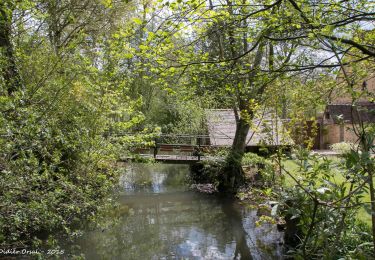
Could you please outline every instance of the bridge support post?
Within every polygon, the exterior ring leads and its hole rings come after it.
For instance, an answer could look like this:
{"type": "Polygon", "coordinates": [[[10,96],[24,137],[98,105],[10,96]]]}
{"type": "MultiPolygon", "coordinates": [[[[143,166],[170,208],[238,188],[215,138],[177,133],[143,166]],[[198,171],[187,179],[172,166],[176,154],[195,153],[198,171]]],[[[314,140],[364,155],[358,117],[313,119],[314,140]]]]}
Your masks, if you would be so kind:
{"type": "Polygon", "coordinates": [[[153,154],[155,160],[156,158],[157,154],[158,150],[157,152],[158,146],[157,141],[158,141],[156,137],[154,140],[154,149],[153,154]]]}
{"type": "Polygon", "coordinates": [[[200,150],[201,146],[201,139],[202,138],[198,137],[198,161],[200,161],[201,157],[200,159],[201,155],[201,148],[200,150]]]}

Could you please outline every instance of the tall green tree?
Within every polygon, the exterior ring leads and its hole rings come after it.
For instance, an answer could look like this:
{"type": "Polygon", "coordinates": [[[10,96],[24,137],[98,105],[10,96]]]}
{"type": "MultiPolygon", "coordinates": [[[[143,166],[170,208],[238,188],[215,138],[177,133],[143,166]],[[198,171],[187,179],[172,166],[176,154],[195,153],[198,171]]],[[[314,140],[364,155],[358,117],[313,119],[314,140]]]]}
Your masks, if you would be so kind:
{"type": "Polygon", "coordinates": [[[276,79],[280,79],[283,75],[304,74],[308,77],[309,72],[317,70],[324,74],[336,70],[340,67],[335,55],[326,45],[334,42],[339,48],[338,55],[342,55],[352,48],[359,49],[359,56],[351,62],[374,58],[372,40],[366,36],[363,42],[358,41],[358,35],[368,35],[368,31],[361,29],[361,23],[372,20],[374,9],[367,1],[345,2],[330,1],[322,3],[301,0],[275,1],[216,1],[201,2],[197,1],[179,2],[166,2],[169,11],[165,11],[165,20],[154,33],[156,36],[157,48],[145,48],[145,52],[156,58],[160,68],[156,73],[169,77],[176,75],[187,75],[189,87],[196,93],[209,93],[217,96],[217,100],[225,100],[224,104],[233,108],[237,121],[236,131],[228,161],[227,174],[223,182],[225,190],[235,190],[242,182],[243,177],[240,167],[240,162],[246,148],[246,137],[255,111],[253,104],[264,103],[266,89],[270,87],[276,79]]]}
{"type": "Polygon", "coordinates": [[[138,126],[145,119],[139,109],[139,101],[130,99],[128,88],[128,75],[123,74],[119,65],[127,58],[122,40],[116,36],[127,27],[130,35],[132,26],[130,22],[134,6],[121,1],[82,1],[68,0],[50,1],[46,0],[14,1],[9,0],[0,2],[0,173],[0,245],[8,247],[21,247],[36,246],[49,237],[54,241],[54,234],[72,235],[84,221],[93,219],[96,213],[103,205],[118,179],[114,166],[121,148],[148,141],[141,138],[116,138],[107,134],[110,132],[144,131],[138,126]]]}

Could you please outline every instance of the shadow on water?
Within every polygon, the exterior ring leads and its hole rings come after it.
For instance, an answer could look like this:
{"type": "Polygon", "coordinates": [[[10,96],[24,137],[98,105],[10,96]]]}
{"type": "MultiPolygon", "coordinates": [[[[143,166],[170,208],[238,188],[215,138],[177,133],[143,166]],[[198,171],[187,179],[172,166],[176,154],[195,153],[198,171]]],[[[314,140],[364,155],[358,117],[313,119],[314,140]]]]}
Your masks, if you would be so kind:
{"type": "Polygon", "coordinates": [[[87,259],[205,259],[281,259],[281,248],[278,243],[282,236],[273,226],[255,227],[256,214],[253,210],[244,208],[231,198],[198,193],[189,190],[186,181],[189,171],[188,166],[180,165],[146,165],[139,164],[130,166],[121,177],[119,203],[124,210],[116,213],[109,212],[106,223],[103,223],[104,228],[93,231],[87,231],[79,242],[81,249],[87,259]]]}

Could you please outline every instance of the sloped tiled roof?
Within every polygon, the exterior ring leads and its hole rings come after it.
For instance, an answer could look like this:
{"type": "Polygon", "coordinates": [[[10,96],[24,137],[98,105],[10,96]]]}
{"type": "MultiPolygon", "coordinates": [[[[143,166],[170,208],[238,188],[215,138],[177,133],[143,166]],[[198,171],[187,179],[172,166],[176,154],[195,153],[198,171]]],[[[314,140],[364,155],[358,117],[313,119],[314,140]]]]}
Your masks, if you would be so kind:
{"type": "MultiPolygon", "coordinates": [[[[269,112],[263,112],[259,116],[254,118],[249,132],[247,136],[247,146],[258,146],[262,144],[267,145],[285,145],[290,144],[293,142],[285,132],[282,121],[273,114],[269,112]]],[[[206,118],[211,145],[222,146],[231,146],[235,135],[236,128],[236,124],[234,112],[232,109],[211,109],[206,111],[206,118]]]]}

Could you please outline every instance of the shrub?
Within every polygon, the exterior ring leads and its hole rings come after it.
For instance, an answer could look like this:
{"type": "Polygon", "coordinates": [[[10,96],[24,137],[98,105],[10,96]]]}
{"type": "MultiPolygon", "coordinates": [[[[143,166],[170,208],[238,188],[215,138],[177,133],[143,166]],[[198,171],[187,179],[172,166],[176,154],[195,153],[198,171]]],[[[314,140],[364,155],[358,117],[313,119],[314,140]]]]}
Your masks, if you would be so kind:
{"type": "Polygon", "coordinates": [[[257,176],[259,174],[258,179],[262,180],[262,185],[266,186],[270,184],[274,181],[275,173],[275,168],[273,163],[269,160],[265,158],[254,153],[245,153],[242,159],[241,164],[243,168],[247,168],[253,170],[251,171],[256,171],[257,176]]]}
{"type": "Polygon", "coordinates": [[[6,129],[9,134],[0,141],[0,178],[0,228],[1,232],[0,243],[13,246],[29,246],[47,238],[54,233],[70,235],[86,221],[90,219],[99,209],[117,181],[117,176],[112,166],[114,162],[114,152],[110,143],[99,135],[94,135],[92,131],[99,130],[87,121],[90,113],[78,113],[74,106],[65,107],[68,113],[62,113],[57,117],[40,119],[39,113],[31,109],[23,110],[23,118],[12,118],[2,117],[3,124],[2,130],[6,129]]]}
{"type": "Polygon", "coordinates": [[[292,172],[285,171],[294,181],[294,185],[289,185],[280,190],[276,190],[279,195],[279,211],[286,221],[285,240],[288,246],[288,253],[295,259],[339,259],[343,258],[368,259],[372,258],[371,236],[369,227],[356,221],[356,216],[361,205],[364,189],[360,189],[361,181],[357,181],[354,177],[340,183],[333,181],[337,174],[342,174],[342,177],[353,174],[346,164],[334,165],[332,161],[325,158],[322,159],[316,156],[312,156],[307,153],[300,153],[301,157],[295,161],[299,168],[292,172]],[[332,169],[339,167],[339,173],[332,169]],[[350,192],[356,190],[355,194],[350,192]]]}
{"type": "Polygon", "coordinates": [[[349,152],[351,150],[356,150],[358,146],[352,143],[344,142],[339,142],[341,143],[336,143],[331,145],[330,148],[331,150],[340,154],[344,154],[349,152]]]}
{"type": "Polygon", "coordinates": [[[223,169],[225,165],[225,161],[221,159],[208,159],[195,164],[191,164],[191,181],[194,183],[212,183],[216,188],[220,181],[220,177],[222,173],[223,169]]]}

